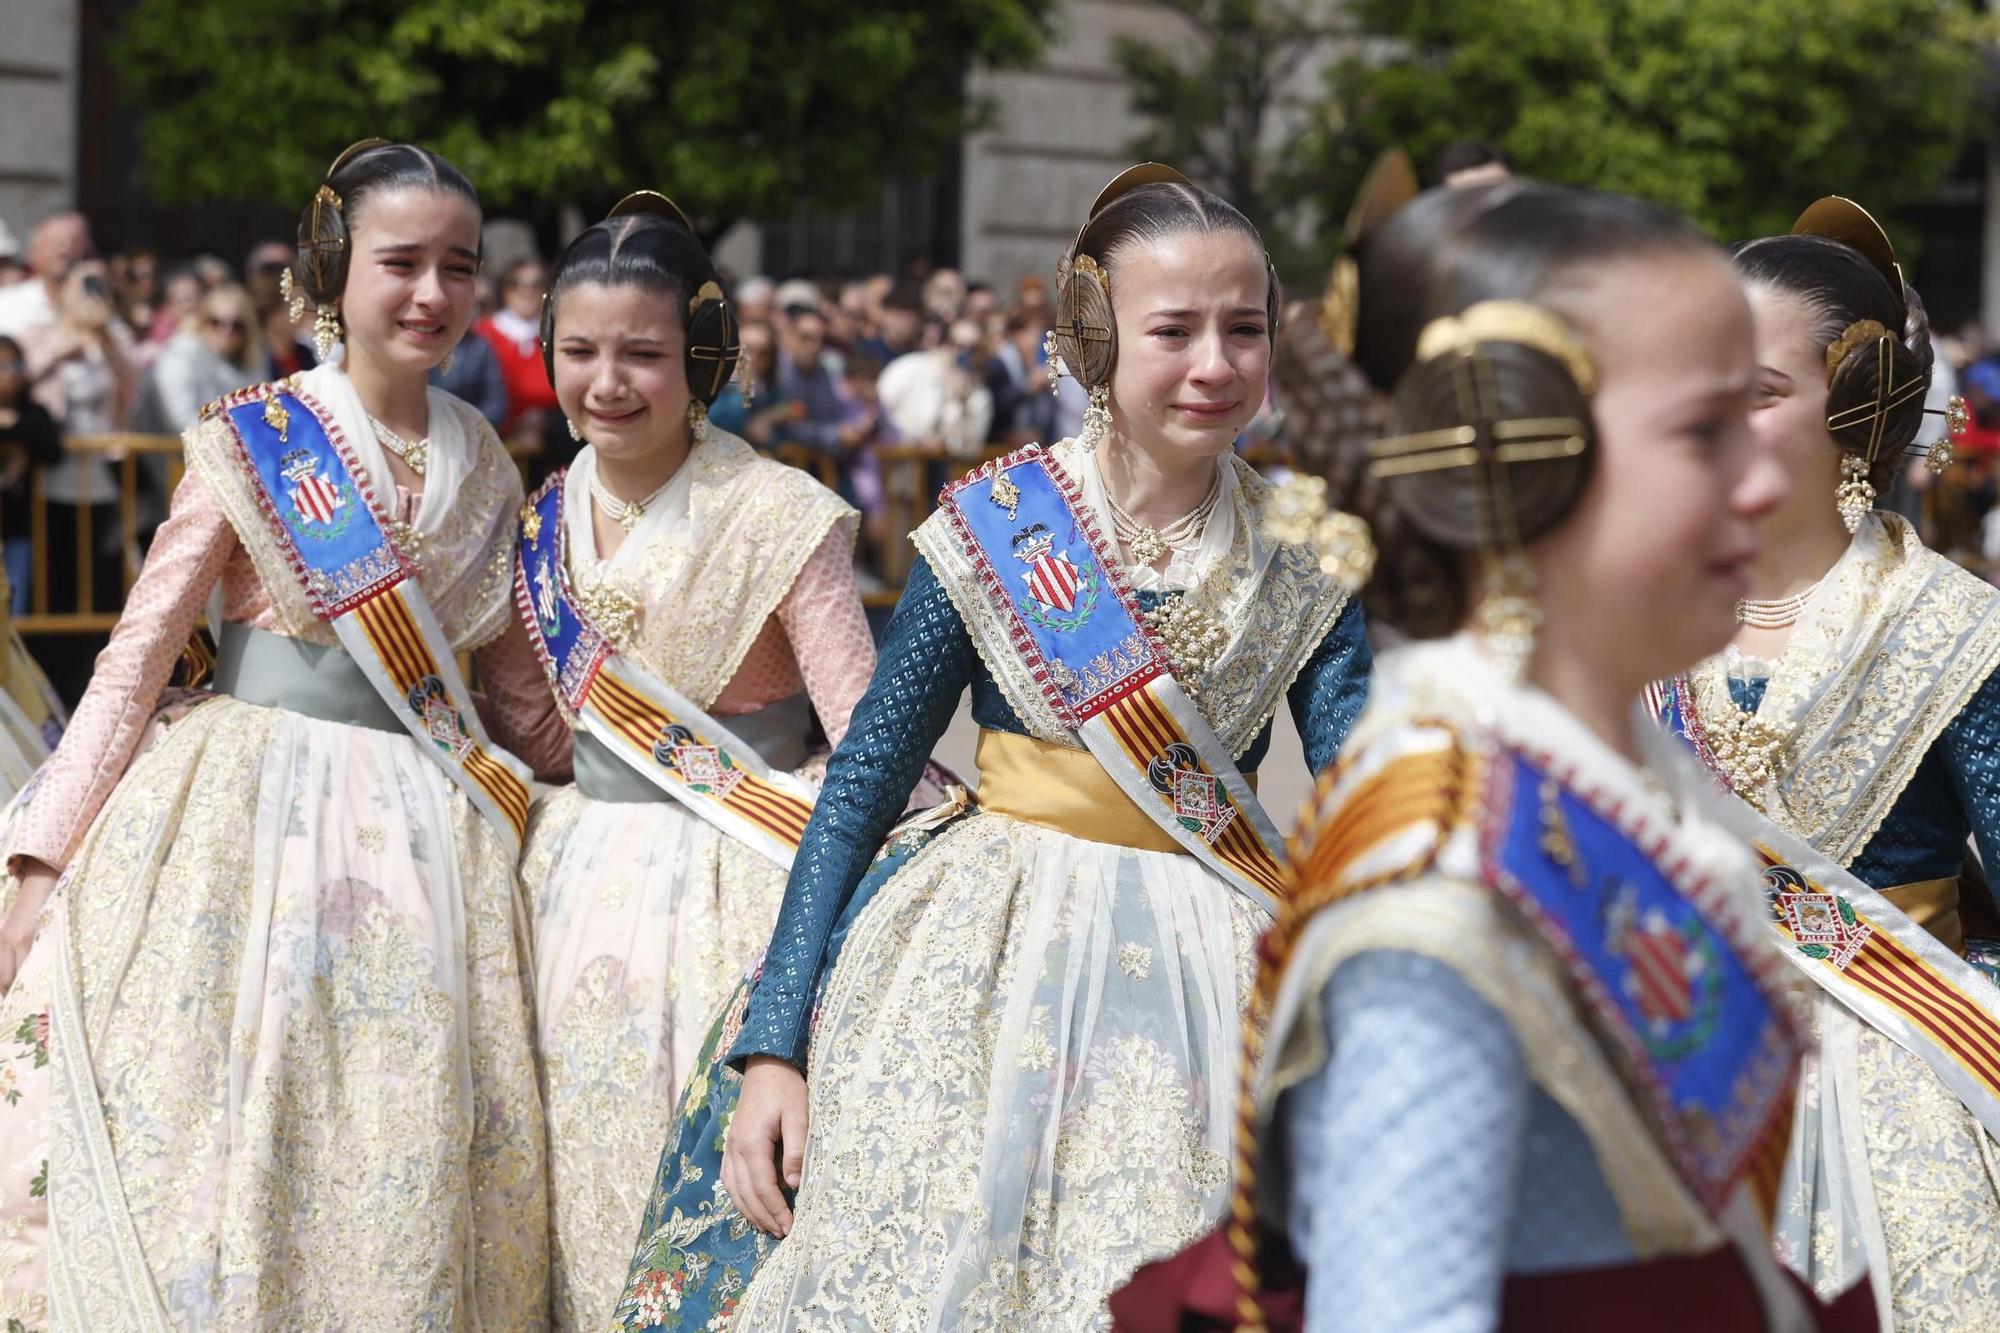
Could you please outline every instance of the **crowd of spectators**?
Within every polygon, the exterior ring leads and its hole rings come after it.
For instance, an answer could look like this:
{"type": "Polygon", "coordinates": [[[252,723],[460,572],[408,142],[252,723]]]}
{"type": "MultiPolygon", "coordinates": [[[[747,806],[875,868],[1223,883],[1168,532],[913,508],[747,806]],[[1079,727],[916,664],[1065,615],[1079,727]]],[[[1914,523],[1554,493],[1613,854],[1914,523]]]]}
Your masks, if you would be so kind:
{"type": "MultiPolygon", "coordinates": [[[[99,607],[116,606],[118,547],[116,452],[65,450],[63,437],[124,433],[175,435],[192,425],[204,404],[237,388],[313,366],[310,314],[292,319],[279,282],[295,255],[287,242],[260,242],[236,265],[209,254],[172,262],[145,250],[101,255],[81,214],[63,213],[41,221],[20,245],[0,226],[0,530],[16,609],[26,609],[30,547],[24,527],[28,478],[39,469],[48,515],[47,548],[73,550],[79,509],[90,507],[93,541],[101,547],[93,593],[99,607]]],[[[745,275],[731,279],[744,349],[744,370],[713,407],[714,422],[769,452],[820,471],[866,514],[864,555],[881,550],[884,508],[896,486],[927,485],[992,448],[1074,433],[1087,400],[1072,380],[1052,384],[1043,348],[1053,312],[1046,284],[1030,278],[1005,295],[952,269],[914,266],[904,273],[833,282],[745,275]],[[889,475],[878,454],[889,448],[935,454],[939,465],[913,482],[889,475]]],[[[461,344],[436,381],[479,409],[540,473],[564,461],[574,449],[543,368],[538,333],[547,266],[528,257],[483,274],[475,333],[461,344]]],[[[140,545],[165,514],[166,457],[148,453],[140,466],[140,545]]],[[[49,588],[52,608],[76,605],[75,563],[66,561],[49,588]]]]}

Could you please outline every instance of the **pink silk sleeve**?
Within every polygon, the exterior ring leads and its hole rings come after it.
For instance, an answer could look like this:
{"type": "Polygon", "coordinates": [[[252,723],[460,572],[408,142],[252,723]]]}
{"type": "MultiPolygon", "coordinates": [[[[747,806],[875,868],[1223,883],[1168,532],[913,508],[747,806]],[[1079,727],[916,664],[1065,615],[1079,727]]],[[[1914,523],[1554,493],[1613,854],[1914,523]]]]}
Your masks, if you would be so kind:
{"type": "Polygon", "coordinates": [[[211,592],[239,545],[234,533],[205,483],[191,470],[175,491],[169,516],[159,529],[108,644],[96,660],[89,685],[55,753],[46,761],[38,790],[18,821],[6,858],[33,857],[59,869],[64,867],[136,752],[162,692],[211,592]]]}
{"type": "Polygon", "coordinates": [[[564,781],[570,775],[572,735],[558,708],[546,676],[520,618],[510,615],[504,633],[474,654],[486,707],[481,711],[496,741],[523,761],[544,781],[564,781]]]}
{"type": "Polygon", "coordinates": [[[775,614],[789,641],[797,666],[830,743],[837,747],[847,731],[851,713],[868,684],[876,666],[876,650],[853,575],[852,551],[855,525],[849,520],[836,524],[805,564],[775,614]]]}

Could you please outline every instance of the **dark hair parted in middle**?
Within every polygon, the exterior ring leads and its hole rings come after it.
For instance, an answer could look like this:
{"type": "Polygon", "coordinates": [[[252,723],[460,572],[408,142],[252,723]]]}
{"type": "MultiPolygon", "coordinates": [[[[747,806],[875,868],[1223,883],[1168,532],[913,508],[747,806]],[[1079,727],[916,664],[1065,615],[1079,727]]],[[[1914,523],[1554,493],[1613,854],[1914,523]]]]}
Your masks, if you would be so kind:
{"type": "Polygon", "coordinates": [[[1856,248],[1821,235],[1793,234],[1744,242],[1732,248],[1733,262],[1745,281],[1800,300],[1814,317],[1813,334],[1821,348],[1831,352],[1850,330],[1866,333],[1870,321],[1879,337],[1850,339],[1838,359],[1829,354],[1827,408],[1831,435],[1839,448],[1869,461],[1870,482],[1879,493],[1889,490],[1922,423],[1934,358],[1927,314],[1916,294],[1856,248]],[[1879,341],[1884,355],[1866,355],[1864,344],[1879,341]]]}
{"type": "Polygon", "coordinates": [[[552,381],[555,332],[564,295],[580,285],[633,286],[661,297],[682,329],[689,334],[687,365],[690,391],[705,406],[711,404],[731,375],[739,352],[734,317],[721,299],[719,270],[697,237],[683,226],[656,212],[630,212],[609,217],[582,231],[563,252],[552,275],[548,297],[549,320],[542,343],[552,381]],[[696,322],[716,328],[693,328],[696,322]]]}
{"type": "Polygon", "coordinates": [[[463,198],[478,212],[481,204],[474,186],[457,167],[430,150],[412,144],[363,141],[337,157],[321,187],[302,213],[297,235],[298,249],[297,275],[304,294],[317,305],[336,304],[343,292],[351,257],[351,232],[363,206],[371,196],[397,189],[421,188],[463,198]]]}
{"type": "Polygon", "coordinates": [[[1264,261],[1268,277],[1267,316],[1274,331],[1278,315],[1279,283],[1260,234],[1248,218],[1227,201],[1196,186],[1158,180],[1119,193],[1087,222],[1059,267],[1058,292],[1066,294],[1069,310],[1060,299],[1055,341],[1067,367],[1087,389],[1108,383],[1116,360],[1116,333],[1109,294],[1075,270],[1077,256],[1085,254],[1101,265],[1114,284],[1119,257],[1133,248],[1188,234],[1234,233],[1246,237],[1264,261]],[[1108,331],[1109,338],[1079,337],[1062,323],[1065,313],[1080,317],[1089,329],[1108,331]]]}
{"type": "MultiPolygon", "coordinates": [[[[1652,205],[1595,191],[1517,180],[1466,189],[1431,189],[1358,245],[1358,313],[1354,363],[1375,391],[1392,396],[1388,432],[1396,438],[1462,430],[1467,425],[1458,357],[1416,361],[1419,338],[1431,323],[1489,301],[1530,302],[1575,325],[1568,307],[1589,269],[1650,254],[1716,250],[1712,243],[1680,217],[1652,205]]],[[[1369,612],[1419,638],[1457,632],[1473,606],[1471,555],[1495,541],[1493,501],[1477,470],[1468,466],[1404,472],[1370,468],[1372,438],[1342,430],[1342,421],[1313,419],[1313,394],[1293,394],[1283,374],[1326,362],[1296,347],[1280,361],[1281,395],[1289,420],[1301,406],[1300,432],[1331,434],[1329,502],[1365,519],[1373,530],[1379,563],[1364,595],[1369,612]]],[[[1513,538],[1525,544],[1554,529],[1572,512],[1590,478],[1595,454],[1589,390],[1564,360],[1544,347],[1487,334],[1478,338],[1485,423],[1575,419],[1587,446],[1574,454],[1502,463],[1513,538]]],[[[1325,340],[1317,321],[1295,320],[1287,339],[1325,340]]]]}

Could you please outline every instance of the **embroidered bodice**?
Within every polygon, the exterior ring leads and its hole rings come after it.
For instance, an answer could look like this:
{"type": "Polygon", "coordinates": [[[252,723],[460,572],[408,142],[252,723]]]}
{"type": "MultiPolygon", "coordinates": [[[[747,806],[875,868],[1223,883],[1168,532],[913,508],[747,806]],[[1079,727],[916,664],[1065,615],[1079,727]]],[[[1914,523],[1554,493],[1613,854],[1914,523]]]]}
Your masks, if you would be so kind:
{"type": "MultiPolygon", "coordinates": [[[[210,415],[184,436],[190,464],[61,744],[45,765],[36,795],[19,820],[5,853],[63,866],[130,762],[182,650],[218,587],[223,620],[319,643],[336,643],[332,630],[312,615],[295,577],[270,537],[245,473],[226,449],[225,423],[210,415]]],[[[434,392],[432,409],[469,413],[464,427],[476,441],[452,505],[442,507],[424,531],[410,524],[423,499],[409,492],[383,505],[392,535],[415,546],[419,582],[456,650],[473,653],[494,739],[542,773],[562,770],[569,740],[524,630],[513,615],[506,534],[522,501],[518,474],[489,426],[456,400],[434,392]]]]}
{"type": "Polygon", "coordinates": [[[1668,691],[1677,725],[1719,776],[1762,813],[1877,887],[1956,874],[1968,832],[1985,844],[1993,835],[2000,790],[1993,777],[1991,738],[2000,721],[2000,696],[1992,682],[2000,656],[2000,591],[1924,546],[1911,527],[1896,515],[1873,513],[1863,522],[1846,551],[1812,593],[1776,662],[1760,663],[1725,654],[1701,663],[1668,691]]]}
{"type": "MultiPolygon", "coordinates": [[[[1975,841],[1983,865],[2000,866],[2000,768],[2000,676],[1990,676],[1934,741],[1877,829],[1848,868],[1858,879],[1878,889],[1960,874],[1968,837],[1975,841]]],[[[1740,668],[1729,671],[1729,689],[1734,704],[1747,712],[1757,712],[1769,684],[1769,663],[1743,658],[1740,668]]]]}
{"type": "Polygon", "coordinates": [[[590,525],[593,454],[587,446],[567,473],[563,503],[570,580],[581,608],[622,652],[719,718],[748,713],[807,690],[830,742],[837,744],[875,664],[874,644],[854,580],[852,554],[858,519],[853,509],[804,472],[756,455],[737,438],[711,427],[710,440],[696,449],[610,560],[598,560],[590,525]]]}
{"type": "MultiPolygon", "coordinates": [[[[967,624],[925,559],[919,558],[886,632],[876,672],[853,715],[852,729],[828,764],[826,784],[803,840],[742,1034],[731,1053],[733,1062],[758,1054],[774,1054],[804,1068],[808,1035],[807,1014],[834,922],[871,862],[969,687],[973,717],[983,728],[1034,735],[976,648],[967,624]]],[[[1263,663],[1264,673],[1280,682],[1271,694],[1286,693],[1305,748],[1307,763],[1316,771],[1330,761],[1365,699],[1371,659],[1361,613],[1351,605],[1299,659],[1263,663]]],[[[1239,767],[1253,772],[1269,744],[1269,712],[1248,729],[1237,751],[1239,767]]],[[[1159,593],[1140,593],[1142,609],[1156,604],[1159,593]]]]}

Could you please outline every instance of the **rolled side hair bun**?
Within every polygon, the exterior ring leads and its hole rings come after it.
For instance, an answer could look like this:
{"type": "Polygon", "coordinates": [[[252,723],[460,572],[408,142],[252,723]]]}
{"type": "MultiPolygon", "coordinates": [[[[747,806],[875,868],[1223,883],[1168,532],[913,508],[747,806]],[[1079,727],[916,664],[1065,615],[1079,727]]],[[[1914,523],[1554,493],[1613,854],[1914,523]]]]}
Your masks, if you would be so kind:
{"type": "MultiPolygon", "coordinates": [[[[1459,467],[1399,475],[1365,467],[1355,505],[1375,530],[1380,559],[1377,576],[1364,597],[1370,611],[1417,637],[1438,637],[1461,627],[1476,601],[1468,556],[1501,543],[1503,521],[1480,468],[1459,467]]],[[[1487,422],[1574,419],[1590,435],[1591,403],[1562,362],[1538,349],[1514,342],[1492,341],[1478,344],[1479,376],[1492,396],[1486,404],[1487,422]]],[[[1559,526],[1575,508],[1593,467],[1594,449],[1572,455],[1503,464],[1505,496],[1517,540],[1530,543],[1559,526]]],[[[1394,395],[1391,428],[1397,438],[1449,431],[1467,426],[1461,382],[1467,371],[1465,357],[1448,354],[1412,365],[1394,395]]]]}
{"type": "Polygon", "coordinates": [[[1927,313],[1914,288],[1905,288],[1906,312],[1901,330],[1885,329],[1879,338],[1864,338],[1846,350],[1832,369],[1828,380],[1827,411],[1830,432],[1840,449],[1870,459],[1870,482],[1878,492],[1887,494],[1902,470],[1904,450],[1914,443],[1921,428],[1935,361],[1927,313]],[[1877,421],[1876,404],[1888,404],[1877,421]]]}
{"type": "Polygon", "coordinates": [[[299,289],[314,304],[331,305],[340,300],[351,261],[351,227],[361,203],[379,191],[410,187],[429,188],[456,195],[480,209],[478,193],[461,171],[437,154],[413,144],[367,139],[350,146],[335,158],[301,215],[297,233],[297,276],[299,289]]]}
{"type": "Polygon", "coordinates": [[[1530,544],[1566,522],[1588,487],[1596,452],[1589,353],[1560,309],[1564,276],[1579,269],[1655,255],[1714,252],[1712,244],[1684,220],[1653,205],[1598,192],[1517,179],[1468,189],[1427,191],[1405,207],[1360,250],[1355,363],[1376,388],[1393,393],[1388,435],[1374,448],[1345,446],[1330,476],[1328,501],[1364,520],[1374,533],[1378,564],[1363,596],[1370,614],[1418,638],[1453,634],[1465,624],[1480,594],[1473,583],[1480,549],[1511,539],[1530,544]],[[1504,489],[1495,493],[1472,467],[1416,468],[1418,456],[1454,441],[1407,438],[1511,423],[1506,444],[1555,446],[1503,453],[1504,489]],[[1429,331],[1436,325],[1457,350],[1441,355],[1429,331]],[[1477,396],[1465,390],[1469,370],[1482,385],[1477,396]],[[1531,308],[1479,313],[1491,304],[1531,308]],[[1513,531],[1495,530],[1511,514],[1513,531]]]}

